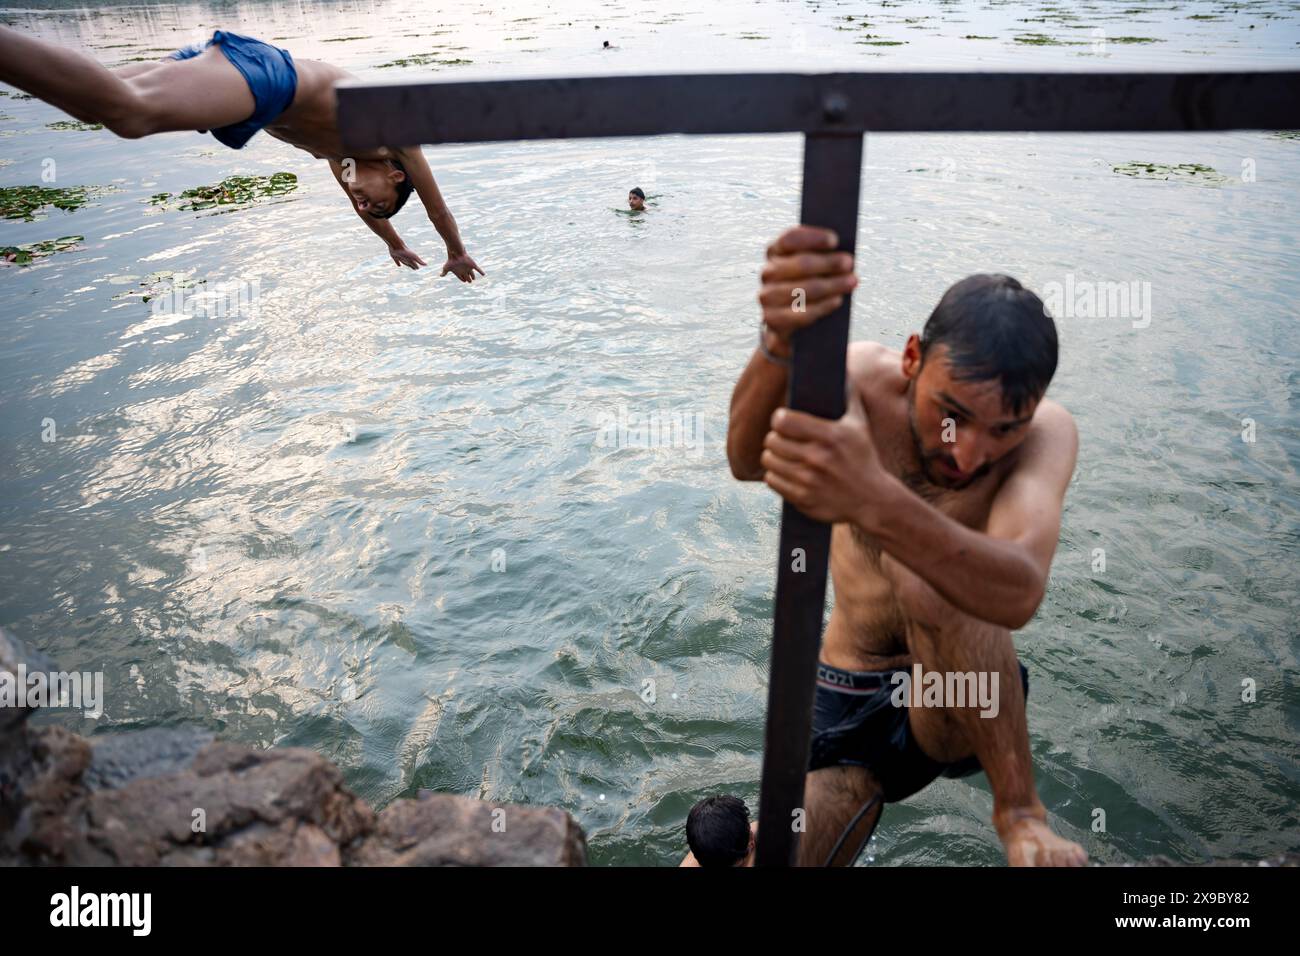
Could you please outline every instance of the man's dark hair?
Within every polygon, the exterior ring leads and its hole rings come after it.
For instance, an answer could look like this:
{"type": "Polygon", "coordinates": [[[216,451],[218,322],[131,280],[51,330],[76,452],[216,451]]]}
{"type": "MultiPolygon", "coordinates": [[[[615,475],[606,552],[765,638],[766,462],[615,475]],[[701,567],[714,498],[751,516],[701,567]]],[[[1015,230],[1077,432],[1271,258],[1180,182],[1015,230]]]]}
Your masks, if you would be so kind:
{"type": "Polygon", "coordinates": [[[921,336],[922,358],[935,346],[944,345],[954,378],[960,381],[999,380],[1005,405],[1018,415],[1029,403],[1042,398],[1052,378],[1058,362],[1058,339],[1055,325],[1039,297],[1010,276],[995,274],[975,274],[957,282],[946,291],[926,323],[921,336]]]}
{"type": "Polygon", "coordinates": [[[390,157],[387,161],[395,168],[403,173],[403,179],[395,185],[396,197],[393,209],[389,212],[376,218],[388,219],[395,215],[404,205],[411,194],[414,188],[409,175],[401,162],[390,157]]]}
{"type": "Polygon", "coordinates": [[[640,187],[633,187],[629,192],[630,195],[637,195],[640,199],[645,200],[645,195],[640,187]]]}
{"type": "Polygon", "coordinates": [[[748,856],[751,833],[748,809],[743,801],[729,794],[703,798],[689,812],[686,827],[688,845],[700,867],[717,866],[735,866],[748,856]]]}

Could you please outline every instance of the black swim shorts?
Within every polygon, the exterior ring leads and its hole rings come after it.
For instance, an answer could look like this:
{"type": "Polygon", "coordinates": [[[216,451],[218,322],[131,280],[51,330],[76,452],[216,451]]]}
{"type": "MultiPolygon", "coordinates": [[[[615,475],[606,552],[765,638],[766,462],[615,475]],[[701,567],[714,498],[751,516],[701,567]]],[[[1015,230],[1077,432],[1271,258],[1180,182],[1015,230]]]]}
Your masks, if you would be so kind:
{"type": "MultiPolygon", "coordinates": [[[[949,765],[933,760],[922,750],[912,734],[907,707],[895,705],[891,699],[899,686],[892,676],[899,672],[911,675],[911,668],[898,668],[882,671],[848,671],[819,662],[814,706],[813,729],[809,771],[838,764],[867,767],[882,787],[884,802],[899,802],[923,788],[940,775],[952,778],[966,776],[983,770],[975,755],[949,765]]],[[[1019,665],[1026,698],[1028,693],[1028,673],[1023,664],[1019,665]]]]}

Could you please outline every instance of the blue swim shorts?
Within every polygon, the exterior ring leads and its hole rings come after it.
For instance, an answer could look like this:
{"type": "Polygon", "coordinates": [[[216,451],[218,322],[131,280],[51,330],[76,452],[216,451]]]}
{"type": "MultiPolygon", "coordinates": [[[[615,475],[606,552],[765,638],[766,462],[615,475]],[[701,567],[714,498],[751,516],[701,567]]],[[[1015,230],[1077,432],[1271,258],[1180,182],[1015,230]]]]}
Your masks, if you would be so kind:
{"type": "Polygon", "coordinates": [[[206,44],[194,44],[176,51],[169,57],[180,60],[198,56],[209,46],[217,44],[230,63],[243,75],[255,99],[255,110],[249,118],[239,123],[210,130],[216,139],[233,149],[241,149],[252,136],[279,116],[292,104],[297,89],[297,71],[289,52],[253,38],[224,31],[216,31],[206,44]]]}

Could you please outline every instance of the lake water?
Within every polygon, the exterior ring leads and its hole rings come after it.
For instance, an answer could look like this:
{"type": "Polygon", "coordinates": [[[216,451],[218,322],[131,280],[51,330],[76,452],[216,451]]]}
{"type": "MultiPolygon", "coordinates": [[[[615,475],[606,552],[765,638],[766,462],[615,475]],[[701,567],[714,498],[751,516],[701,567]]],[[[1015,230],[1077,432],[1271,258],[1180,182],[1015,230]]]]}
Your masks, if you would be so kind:
{"type": "MultiPolygon", "coordinates": [[[[262,134],[237,153],[193,132],[122,142],[107,132],[48,128],[65,116],[38,101],[0,97],[0,184],[104,186],[83,209],[0,223],[0,247],[81,234],[83,243],[25,266],[0,265],[0,624],[70,668],[105,672],[105,716],[47,715],[85,734],[193,722],[250,745],[309,746],[339,763],[353,789],[379,806],[421,788],[566,808],[586,829],[595,865],[676,864],[684,852],[683,818],[699,797],[725,789],[757,805],[779,504],[768,490],[731,479],[722,449],[730,390],[755,341],[757,275],[765,243],[797,219],[801,150],[798,136],[639,139],[425,147],[483,279],[472,286],[396,268],[352,212],[324,165],[262,134]],[[150,203],[152,195],[281,170],[300,177],[294,192],[227,215],[150,203]],[[159,309],[146,295],[213,296],[242,305],[221,315],[159,309]],[[640,447],[634,426],[653,415],[682,427],[655,447],[640,447]],[[634,184],[652,197],[644,218],[618,213],[634,184]]],[[[1031,673],[1030,728],[1038,784],[1055,826],[1107,862],[1164,852],[1184,861],[1300,849],[1300,694],[1297,690],[1300,416],[1300,139],[1265,131],[1185,135],[869,135],[866,147],[853,336],[899,346],[953,281],[975,271],[1006,271],[1036,290],[1136,282],[1143,308],[1120,316],[1058,310],[1063,359],[1050,393],[1077,416],[1082,445],[1046,602],[1016,642],[1031,673]],[[1167,178],[1126,164],[1184,166],[1167,178]]],[[[313,3],[25,3],[0,21],[87,50],[110,65],[157,57],[221,28],[274,40],[301,58],[330,59],[366,79],[723,70],[1288,68],[1300,67],[1300,3],[682,3],[313,3]],[[422,54],[441,64],[382,66],[422,54]]],[[[1001,863],[985,778],[941,782],[886,812],[864,865],[1001,863]]],[[[393,224],[436,267],[442,244],[414,202],[393,224]]]]}

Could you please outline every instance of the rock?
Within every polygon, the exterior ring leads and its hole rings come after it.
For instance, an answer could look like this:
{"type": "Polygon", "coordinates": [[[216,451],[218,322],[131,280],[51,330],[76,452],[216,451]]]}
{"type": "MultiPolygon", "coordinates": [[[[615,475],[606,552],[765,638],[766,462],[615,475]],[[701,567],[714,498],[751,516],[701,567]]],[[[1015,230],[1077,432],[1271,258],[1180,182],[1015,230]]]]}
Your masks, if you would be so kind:
{"type": "Polygon", "coordinates": [[[91,738],[92,758],[83,780],[89,790],[96,790],[120,787],[136,779],[178,772],[188,768],[202,748],[214,740],[214,734],[193,728],[153,728],[126,733],[111,733],[91,738]]]}
{"type": "Polygon", "coordinates": [[[374,811],[343,787],[341,771],[318,754],[300,749],[258,751],[218,741],[204,746],[184,770],[157,776],[135,777],[121,787],[91,791],[68,807],[58,828],[35,829],[22,847],[30,862],[69,865],[340,865],[340,848],[374,829],[374,811]]]}
{"type": "MultiPolygon", "coordinates": [[[[89,741],[58,726],[33,728],[27,725],[28,708],[0,707],[0,865],[154,866],[527,865],[585,865],[585,837],[575,821],[563,810],[483,803],[469,798],[437,794],[395,802],[379,815],[344,786],[341,771],[321,755],[307,749],[258,750],[214,740],[212,734],[195,728],[162,728],[98,735],[89,741]]],[[[55,667],[46,659],[0,629],[0,678],[14,682],[21,671],[51,673],[55,667]]]]}
{"type": "Polygon", "coordinates": [[[151,866],[584,865],[586,840],[573,818],[557,809],[493,804],[442,794],[397,801],[379,815],[344,786],[341,771],[321,755],[307,749],[259,750],[209,739],[211,735],[192,729],[155,729],[89,741],[58,726],[34,729],[19,726],[0,736],[0,745],[23,751],[0,802],[0,865],[151,866]]]}
{"type": "Polygon", "coordinates": [[[555,808],[492,803],[469,798],[423,791],[418,799],[397,801],[379,815],[377,830],[349,855],[348,865],[379,866],[585,866],[586,848],[584,833],[568,813],[555,808]]]}
{"type": "Polygon", "coordinates": [[[0,815],[0,865],[40,859],[46,846],[60,846],[77,840],[79,836],[73,810],[85,792],[79,780],[90,762],[91,748],[83,738],[60,727],[52,727],[29,733],[23,730],[10,736],[30,747],[26,770],[17,778],[15,790],[9,794],[4,813],[0,815]]]}
{"type": "MultiPolygon", "coordinates": [[[[0,628],[0,680],[6,680],[16,685],[20,673],[31,673],[36,672],[47,673],[53,670],[53,665],[46,656],[30,648],[0,628]]],[[[0,706],[0,735],[25,720],[32,712],[30,708],[21,707],[0,706]]]]}

